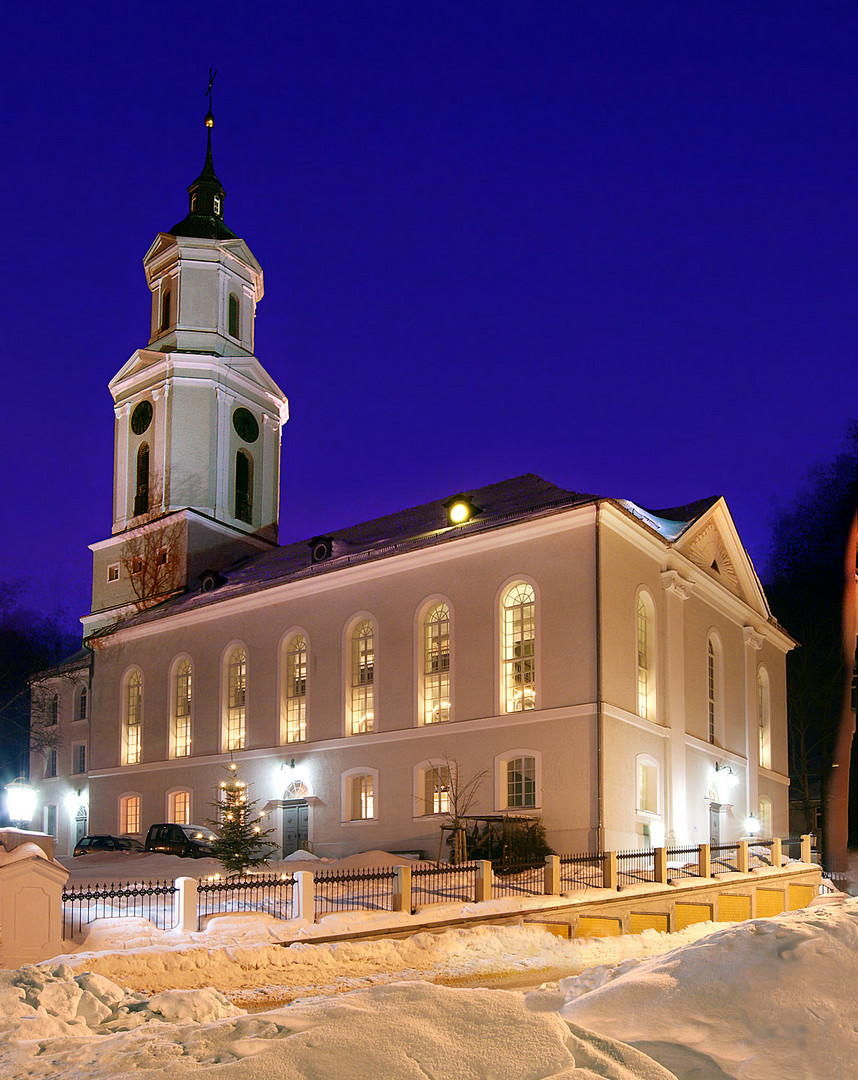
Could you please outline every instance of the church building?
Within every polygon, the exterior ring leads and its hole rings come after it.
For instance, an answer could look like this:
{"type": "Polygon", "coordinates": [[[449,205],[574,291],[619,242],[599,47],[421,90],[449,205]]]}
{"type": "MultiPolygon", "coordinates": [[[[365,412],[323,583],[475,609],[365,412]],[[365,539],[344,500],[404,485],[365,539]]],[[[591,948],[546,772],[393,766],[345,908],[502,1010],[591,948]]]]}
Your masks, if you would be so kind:
{"type": "Polygon", "coordinates": [[[254,354],[255,311],[263,295],[263,272],[248,246],[224,222],[225,192],[213,168],[210,112],[204,169],[189,188],[188,215],[155,238],[143,261],[151,299],[151,336],[110,381],[116,421],[111,537],[93,544],[92,609],[83,620],[85,651],[37,679],[33,722],[58,726],[62,739],[31,757],[44,828],[53,832],[64,855],[84,832],[144,836],[152,822],[203,823],[212,816],[225,766],[234,760],[258,805],[266,809],[282,854],[304,846],[326,857],[377,848],[434,855],[456,791],[474,781],[473,815],[541,818],[550,845],[560,853],[733,841],[741,835],[787,835],[788,807],[785,655],[796,643],[777,625],[722,497],[652,512],[629,501],[566,490],[530,474],[465,492],[440,492],[437,501],[298,543],[278,544],[279,460],[288,400],[254,354]]]}

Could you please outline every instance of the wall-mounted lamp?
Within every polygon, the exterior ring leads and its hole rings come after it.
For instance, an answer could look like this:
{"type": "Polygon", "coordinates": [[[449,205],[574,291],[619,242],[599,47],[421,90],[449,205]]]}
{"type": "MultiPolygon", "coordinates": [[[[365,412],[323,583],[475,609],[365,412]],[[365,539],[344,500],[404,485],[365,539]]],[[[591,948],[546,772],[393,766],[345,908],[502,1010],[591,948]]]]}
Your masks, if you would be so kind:
{"type": "Polygon", "coordinates": [[[760,820],[751,812],[745,822],[745,830],[749,837],[754,837],[760,834],[762,826],[760,820]]]}
{"type": "Polygon", "coordinates": [[[295,769],[296,763],[294,757],[288,762],[282,762],[280,766],[280,771],[284,771],[288,768],[295,769]]]}

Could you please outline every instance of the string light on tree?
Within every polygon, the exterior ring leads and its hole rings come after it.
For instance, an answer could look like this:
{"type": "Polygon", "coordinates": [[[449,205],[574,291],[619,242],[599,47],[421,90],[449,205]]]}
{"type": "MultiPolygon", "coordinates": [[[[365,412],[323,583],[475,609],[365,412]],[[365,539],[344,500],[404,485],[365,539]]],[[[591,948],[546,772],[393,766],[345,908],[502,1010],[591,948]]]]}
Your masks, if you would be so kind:
{"type": "Polygon", "coordinates": [[[213,823],[219,831],[219,835],[213,846],[216,857],[228,873],[241,873],[249,867],[263,863],[272,855],[276,845],[267,839],[271,831],[262,829],[262,814],[255,812],[255,800],[248,800],[248,783],[238,778],[239,765],[231,760],[227,765],[228,779],[219,783],[220,801],[216,806],[220,820],[213,823]]]}

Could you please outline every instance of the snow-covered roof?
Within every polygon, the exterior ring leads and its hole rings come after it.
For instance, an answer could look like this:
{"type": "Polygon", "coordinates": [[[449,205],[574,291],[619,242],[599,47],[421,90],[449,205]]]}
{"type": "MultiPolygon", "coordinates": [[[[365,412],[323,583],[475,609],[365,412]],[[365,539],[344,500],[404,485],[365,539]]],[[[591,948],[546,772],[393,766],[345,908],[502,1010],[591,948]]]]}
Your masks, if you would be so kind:
{"type": "MultiPolygon", "coordinates": [[[[602,501],[601,496],[561,488],[531,473],[459,494],[468,498],[478,512],[463,525],[451,525],[447,519],[450,496],[345,528],[335,530],[321,539],[330,541],[331,555],[322,561],[313,562],[310,540],[285,545],[246,558],[219,572],[220,586],[205,593],[195,581],[186,592],[122,621],[124,626],[135,625],[298,580],[331,573],[350,566],[437,545],[602,501]]],[[[709,499],[683,507],[652,512],[627,501],[612,500],[671,543],[717,500],[709,499]],[[681,517],[685,511],[692,511],[688,518],[681,517]]]]}

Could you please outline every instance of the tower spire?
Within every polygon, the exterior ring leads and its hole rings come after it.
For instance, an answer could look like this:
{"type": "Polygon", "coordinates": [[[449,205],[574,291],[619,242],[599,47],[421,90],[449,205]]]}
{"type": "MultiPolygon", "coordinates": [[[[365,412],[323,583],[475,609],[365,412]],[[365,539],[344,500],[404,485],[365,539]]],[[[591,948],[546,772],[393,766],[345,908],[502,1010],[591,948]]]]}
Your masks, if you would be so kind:
{"type": "Polygon", "coordinates": [[[217,239],[235,239],[235,235],[223,222],[225,191],[214,170],[212,150],[212,130],[214,123],[212,103],[212,90],[217,71],[210,67],[207,93],[209,108],[204,120],[207,131],[207,146],[203,168],[200,174],[188,187],[189,211],[185,218],[168,231],[173,235],[217,239]]]}

